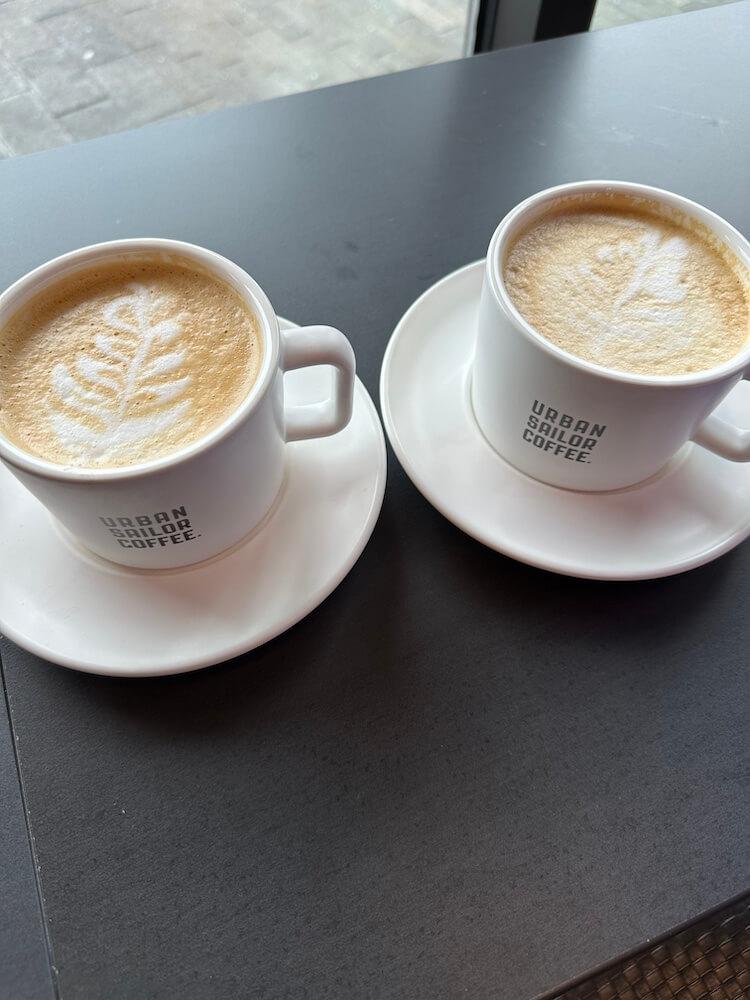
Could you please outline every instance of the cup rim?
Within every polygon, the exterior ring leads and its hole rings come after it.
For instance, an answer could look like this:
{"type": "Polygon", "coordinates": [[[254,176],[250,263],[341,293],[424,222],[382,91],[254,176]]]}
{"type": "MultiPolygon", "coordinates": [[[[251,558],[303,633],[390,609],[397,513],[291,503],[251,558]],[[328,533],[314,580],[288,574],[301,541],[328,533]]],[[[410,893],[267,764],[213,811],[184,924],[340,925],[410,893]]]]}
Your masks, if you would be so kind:
{"type": "Polygon", "coordinates": [[[105,259],[152,253],[178,256],[194,261],[225,281],[248,303],[258,321],[263,339],[264,355],[260,373],[240,405],[213,430],[183,448],[164,456],[127,466],[95,468],[62,465],[34,455],[12,442],[0,430],[0,458],[17,468],[42,478],[65,482],[116,482],[134,479],[171,469],[185,464],[226,438],[251,414],[268,390],[277,371],[280,343],[278,319],[268,298],[256,281],[238,265],[212,250],[182,241],[155,237],[140,237],[98,243],[72,250],[43,263],[12,283],[0,296],[0,327],[5,321],[5,315],[12,315],[15,306],[44,282],[49,283],[78,267],[83,267],[105,259]]]}
{"type": "Polygon", "coordinates": [[[716,213],[687,198],[664,189],[641,183],[615,180],[586,180],[559,184],[535,193],[518,204],[502,219],[491,237],[485,265],[486,276],[495,298],[525,336],[548,354],[575,369],[619,383],[659,388],[697,386],[711,383],[742,372],[750,363],[750,335],[743,350],[727,361],[710,369],[679,375],[648,375],[622,371],[582,359],[549,341],[524,318],[512,302],[504,283],[501,264],[502,254],[511,236],[521,225],[523,218],[541,203],[570,195],[611,191],[643,197],[677,209],[707,227],[750,269],[750,243],[738,230],[716,213]]]}

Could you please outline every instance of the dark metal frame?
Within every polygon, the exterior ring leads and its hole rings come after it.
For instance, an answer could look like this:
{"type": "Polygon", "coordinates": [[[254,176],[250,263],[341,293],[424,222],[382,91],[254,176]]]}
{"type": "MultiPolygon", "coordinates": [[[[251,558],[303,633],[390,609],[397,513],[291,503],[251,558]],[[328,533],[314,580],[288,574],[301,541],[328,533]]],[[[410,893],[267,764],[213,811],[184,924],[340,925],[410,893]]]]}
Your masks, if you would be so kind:
{"type": "Polygon", "coordinates": [[[493,42],[496,28],[498,8],[500,0],[480,0],[477,12],[474,45],[474,54],[490,51],[494,48],[493,42]]]}
{"type": "MultiPolygon", "coordinates": [[[[512,44],[519,41],[537,41],[590,30],[589,28],[597,0],[541,0],[535,30],[532,37],[512,40],[504,44],[512,44]]],[[[515,3],[524,3],[528,0],[480,0],[477,13],[474,52],[478,53],[490,51],[503,46],[504,41],[496,36],[500,10],[504,5],[515,3]]]]}

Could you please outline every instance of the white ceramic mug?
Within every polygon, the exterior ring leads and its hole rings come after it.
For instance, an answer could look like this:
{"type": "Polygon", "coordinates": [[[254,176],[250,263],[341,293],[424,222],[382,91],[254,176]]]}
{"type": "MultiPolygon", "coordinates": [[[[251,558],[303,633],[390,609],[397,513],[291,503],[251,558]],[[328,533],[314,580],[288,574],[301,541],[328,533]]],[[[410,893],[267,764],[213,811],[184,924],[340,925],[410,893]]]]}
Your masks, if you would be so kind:
{"type": "Polygon", "coordinates": [[[25,487],[86,547],[104,558],[129,566],[154,569],[184,566],[209,558],[231,546],[253,530],[271,509],[283,483],[285,443],[334,434],[347,424],[351,416],[356,363],[351,346],[342,333],[329,327],[317,326],[281,331],[271,303],[258,285],[242,268],[211,251],[178,241],[158,239],[132,239],[94,245],[68,253],[41,266],[17,281],[0,296],[0,328],[32,295],[64,276],[99,262],[141,253],[189,259],[222,279],[238,292],[257,318],[263,340],[263,361],[259,375],[242,404],[211,433],[173,454],[144,463],[115,468],[87,469],[57,465],[25,452],[0,433],[0,458],[25,487]],[[316,365],[331,365],[335,373],[334,392],[328,401],[293,407],[284,407],[283,375],[286,371],[316,365]]]}
{"type": "Polygon", "coordinates": [[[503,257],[513,237],[562,196],[601,191],[617,191],[663,203],[699,221],[716,235],[750,268],[750,244],[736,229],[712,212],[683,197],[645,185],[615,181],[588,181],[552,187],[523,201],[502,220],[489,244],[479,311],[477,338],[472,375],[472,399],[475,417],[488,441],[502,457],[526,474],[551,485],[585,491],[609,490],[630,486],[654,475],[689,439],[732,461],[750,461],[750,432],[729,425],[710,413],[740,379],[750,377],[750,343],[729,361],[713,369],[689,375],[645,376],[615,371],[577,358],[540,336],[515,309],[503,284],[503,257]]]}

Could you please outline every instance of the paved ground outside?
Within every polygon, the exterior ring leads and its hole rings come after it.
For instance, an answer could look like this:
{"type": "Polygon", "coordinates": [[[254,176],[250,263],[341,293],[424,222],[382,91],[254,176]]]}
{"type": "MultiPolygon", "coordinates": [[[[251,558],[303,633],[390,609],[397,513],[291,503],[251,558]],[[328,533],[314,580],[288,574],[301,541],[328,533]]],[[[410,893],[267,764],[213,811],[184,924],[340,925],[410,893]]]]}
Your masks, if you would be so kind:
{"type": "MultiPolygon", "coordinates": [[[[0,157],[28,153],[161,120],[455,58],[463,54],[469,0],[0,0],[0,157]]],[[[715,4],[724,0],[599,0],[593,26],[598,28],[715,4]]]]}
{"type": "Polygon", "coordinates": [[[591,25],[593,30],[617,26],[638,21],[722,5],[736,0],[598,0],[591,25]]]}

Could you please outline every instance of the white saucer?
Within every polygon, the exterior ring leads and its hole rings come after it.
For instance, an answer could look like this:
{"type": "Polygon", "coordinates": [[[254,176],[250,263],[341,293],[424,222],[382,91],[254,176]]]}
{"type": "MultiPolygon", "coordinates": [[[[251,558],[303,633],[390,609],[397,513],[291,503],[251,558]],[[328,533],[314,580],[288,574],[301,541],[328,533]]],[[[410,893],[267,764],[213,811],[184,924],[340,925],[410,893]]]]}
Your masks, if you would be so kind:
{"type": "MultiPolygon", "coordinates": [[[[43,507],[0,464],[0,630],[19,645],[48,660],[74,669],[101,674],[140,676],[179,673],[226,660],[266,642],[299,621],[327,597],[351,569],[371,535],[382,504],[386,475],[385,441],[375,407],[362,383],[357,379],[352,420],[344,430],[332,437],[289,444],[285,485],[273,511],[253,535],[228,552],[190,568],[147,572],[117,566],[88,552],[67,537],[43,507]]],[[[326,397],[331,373],[317,367],[286,374],[285,393],[291,403],[305,403],[326,397]]]]}
{"type": "MultiPolygon", "coordinates": [[[[393,333],[384,358],[380,386],[383,421],[393,449],[413,483],[436,508],[461,529],[493,549],[534,566],[577,577],[611,580],[646,579],[678,573],[713,560],[750,535],[750,465],[726,461],[697,446],[688,445],[658,474],[646,482],[622,491],[593,494],[556,489],[527,477],[502,460],[487,443],[475,421],[469,397],[469,381],[483,264],[480,260],[449,275],[427,290],[407,311],[393,333]]],[[[742,382],[716,412],[742,427],[750,427],[750,384],[742,382]]]]}

